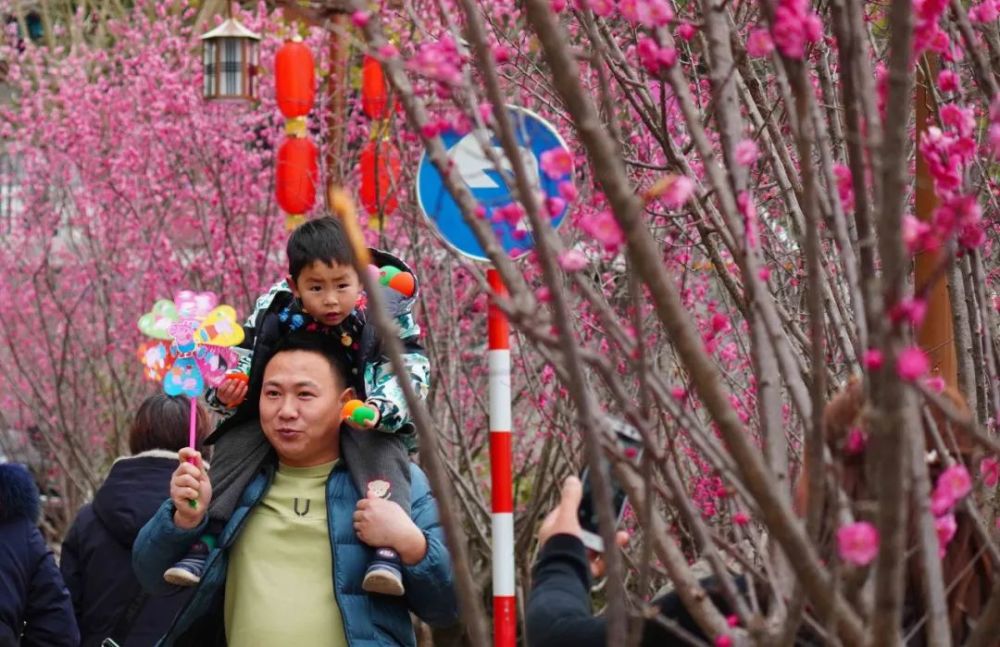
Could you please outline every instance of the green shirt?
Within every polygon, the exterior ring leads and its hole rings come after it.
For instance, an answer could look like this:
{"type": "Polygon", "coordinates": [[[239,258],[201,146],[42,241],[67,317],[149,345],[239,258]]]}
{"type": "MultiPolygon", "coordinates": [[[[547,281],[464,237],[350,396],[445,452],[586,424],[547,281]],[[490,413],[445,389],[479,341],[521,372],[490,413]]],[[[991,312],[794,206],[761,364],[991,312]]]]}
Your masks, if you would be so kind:
{"type": "Polygon", "coordinates": [[[299,469],[280,464],[271,485],[261,502],[252,510],[241,533],[232,547],[225,592],[225,628],[229,647],[264,647],[294,645],[317,647],[346,647],[347,643],[341,614],[333,590],[333,560],[327,520],[326,483],[335,462],[299,469]]]}

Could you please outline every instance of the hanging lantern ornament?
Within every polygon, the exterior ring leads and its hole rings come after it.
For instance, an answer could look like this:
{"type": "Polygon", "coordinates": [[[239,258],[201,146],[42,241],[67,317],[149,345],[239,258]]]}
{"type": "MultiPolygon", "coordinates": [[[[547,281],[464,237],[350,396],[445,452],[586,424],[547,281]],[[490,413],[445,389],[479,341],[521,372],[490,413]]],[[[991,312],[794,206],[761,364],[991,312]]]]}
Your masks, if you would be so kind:
{"type": "Polygon", "coordinates": [[[362,107],[365,114],[373,121],[387,118],[390,110],[388,88],[380,62],[371,56],[365,55],[362,65],[362,107]]]}
{"type": "Polygon", "coordinates": [[[283,141],[278,150],[276,176],[276,200],[281,209],[288,214],[286,224],[293,228],[300,223],[315,204],[318,179],[318,150],[315,144],[308,138],[289,137],[283,141]]]}
{"type": "Polygon", "coordinates": [[[315,99],[316,83],[314,58],[308,46],[303,43],[300,38],[296,38],[285,42],[276,54],[275,71],[276,97],[279,109],[286,120],[286,133],[299,135],[305,131],[305,118],[312,109],[315,99]]]}
{"type": "Polygon", "coordinates": [[[227,3],[227,19],[218,26],[201,37],[203,45],[203,97],[207,100],[221,100],[241,102],[251,102],[257,99],[257,86],[259,46],[260,36],[246,27],[231,16],[231,6],[227,3]]]}
{"type": "Polygon", "coordinates": [[[314,104],[316,87],[315,62],[309,47],[297,36],[283,44],[276,54],[275,63],[275,90],[278,107],[285,119],[285,132],[287,137],[278,150],[276,176],[276,199],[279,205],[286,213],[285,229],[291,231],[303,222],[307,214],[315,205],[318,176],[318,149],[308,136],[307,116],[314,104]]]}
{"type": "Polygon", "coordinates": [[[369,141],[361,152],[359,161],[361,182],[359,193],[360,202],[373,220],[380,224],[382,218],[392,214],[398,207],[398,200],[396,196],[396,189],[401,167],[401,162],[399,152],[388,139],[374,139],[369,141]]]}

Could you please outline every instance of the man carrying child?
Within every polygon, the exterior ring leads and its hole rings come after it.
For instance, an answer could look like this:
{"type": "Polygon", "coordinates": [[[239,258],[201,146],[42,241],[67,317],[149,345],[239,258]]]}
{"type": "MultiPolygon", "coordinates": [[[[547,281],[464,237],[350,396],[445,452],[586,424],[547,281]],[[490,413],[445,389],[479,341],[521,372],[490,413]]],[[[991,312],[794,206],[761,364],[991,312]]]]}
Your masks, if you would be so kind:
{"type": "MultiPolygon", "coordinates": [[[[327,217],[307,222],[293,232],[287,244],[288,276],[259,298],[245,325],[248,354],[240,361],[239,372],[207,395],[209,404],[227,417],[206,442],[214,447],[212,474],[214,494],[206,533],[187,556],[164,573],[166,581],[183,586],[197,584],[206,559],[225,523],[230,519],[242,492],[264,463],[270,451],[258,420],[264,366],[282,339],[300,330],[322,335],[331,352],[339,356],[347,367],[347,383],[366,407],[367,416],[347,416],[340,437],[341,451],[356,487],[363,497],[370,493],[397,503],[409,514],[410,489],[409,454],[416,451],[416,437],[400,384],[386,357],[381,353],[379,340],[367,318],[360,280],[355,270],[353,250],[340,221],[327,217]]],[[[419,342],[420,329],[414,321],[412,307],[416,297],[416,284],[411,271],[401,260],[385,252],[372,249],[372,257],[385,274],[409,273],[410,283],[404,293],[385,285],[384,298],[396,323],[406,351],[404,356],[416,393],[426,398],[429,382],[429,363],[419,342]]],[[[373,593],[400,595],[405,594],[399,555],[389,547],[377,546],[365,574],[362,588],[373,593]]]]}

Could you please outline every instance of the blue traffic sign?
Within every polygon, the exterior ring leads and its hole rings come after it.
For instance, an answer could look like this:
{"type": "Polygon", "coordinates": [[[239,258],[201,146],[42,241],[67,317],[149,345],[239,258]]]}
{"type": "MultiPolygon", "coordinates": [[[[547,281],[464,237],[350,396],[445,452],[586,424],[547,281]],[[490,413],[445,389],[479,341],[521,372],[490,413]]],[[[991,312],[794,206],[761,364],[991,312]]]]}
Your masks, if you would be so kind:
{"type": "MultiPolygon", "coordinates": [[[[452,129],[440,134],[449,157],[471,194],[485,210],[485,217],[491,224],[504,250],[514,258],[529,251],[534,246],[526,216],[518,223],[508,216],[500,218],[496,211],[512,203],[512,190],[484,152],[475,132],[460,134],[452,129]]],[[[557,212],[550,215],[553,226],[557,227],[563,222],[569,206],[560,200],[558,187],[562,182],[572,181],[571,170],[558,178],[542,171],[542,154],[560,149],[566,153],[566,159],[571,159],[569,148],[552,125],[529,110],[513,106],[508,106],[525,167],[546,198],[554,198],[549,204],[562,205],[557,212]]],[[[464,219],[459,208],[445,187],[441,176],[424,151],[417,172],[417,199],[421,210],[446,243],[462,254],[477,260],[489,260],[464,219]]],[[[513,174],[498,137],[486,131],[493,150],[513,183],[513,174]]]]}

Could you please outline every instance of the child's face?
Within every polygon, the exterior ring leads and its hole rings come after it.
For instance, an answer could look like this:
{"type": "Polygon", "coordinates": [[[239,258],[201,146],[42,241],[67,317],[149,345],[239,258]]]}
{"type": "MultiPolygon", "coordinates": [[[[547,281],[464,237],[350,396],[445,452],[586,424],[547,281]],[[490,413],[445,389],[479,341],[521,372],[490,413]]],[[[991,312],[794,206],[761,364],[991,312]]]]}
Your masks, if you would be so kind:
{"type": "Polygon", "coordinates": [[[327,326],[338,325],[348,317],[355,307],[361,290],[359,278],[354,268],[348,265],[334,264],[330,265],[320,261],[315,261],[302,270],[296,280],[288,279],[294,295],[301,301],[304,311],[317,321],[327,326]]]}

